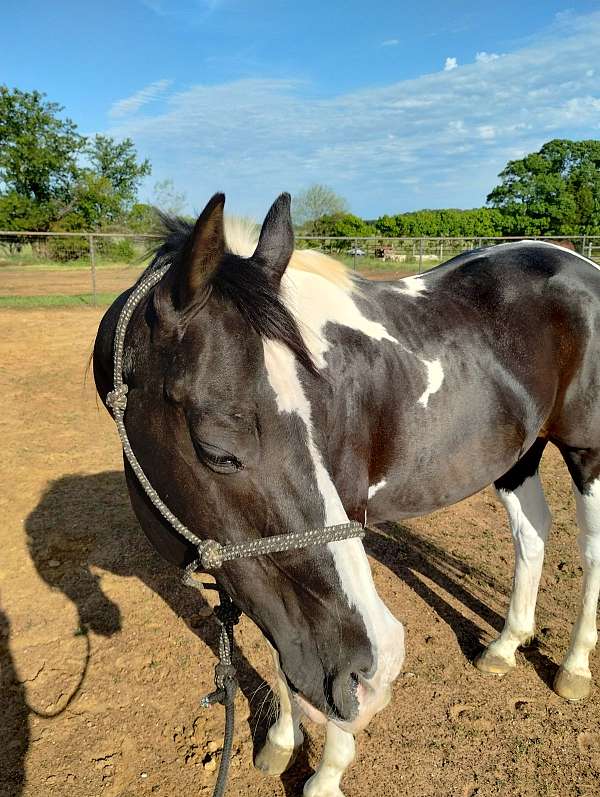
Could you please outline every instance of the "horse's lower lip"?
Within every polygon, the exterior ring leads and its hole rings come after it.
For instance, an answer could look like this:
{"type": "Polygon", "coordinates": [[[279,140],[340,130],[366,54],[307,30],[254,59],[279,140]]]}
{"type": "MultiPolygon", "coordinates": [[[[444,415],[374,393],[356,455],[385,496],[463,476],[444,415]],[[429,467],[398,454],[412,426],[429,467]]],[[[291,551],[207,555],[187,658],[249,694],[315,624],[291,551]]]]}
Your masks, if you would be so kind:
{"type": "Polygon", "coordinates": [[[315,708],[300,692],[296,691],[293,696],[303,713],[312,721],[318,724],[325,724],[329,719],[320,710],[315,708]]]}

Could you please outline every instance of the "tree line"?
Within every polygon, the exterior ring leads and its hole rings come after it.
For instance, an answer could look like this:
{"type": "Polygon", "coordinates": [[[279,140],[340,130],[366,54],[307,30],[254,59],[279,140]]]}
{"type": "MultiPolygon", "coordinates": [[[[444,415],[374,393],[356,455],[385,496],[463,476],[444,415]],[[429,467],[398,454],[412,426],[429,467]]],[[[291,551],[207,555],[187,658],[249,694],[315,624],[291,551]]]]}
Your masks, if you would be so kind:
{"type": "MultiPolygon", "coordinates": [[[[27,92],[0,85],[0,230],[68,231],[106,229],[145,232],[152,230],[156,217],[151,205],[137,201],[141,181],[152,173],[149,161],[139,157],[131,138],[118,141],[108,135],[82,136],[71,119],[61,116],[64,109],[37,91],[27,92]]],[[[551,235],[559,236],[600,235],[600,141],[555,139],[544,144],[539,151],[509,162],[499,175],[500,181],[487,197],[487,206],[473,209],[430,209],[384,216],[367,221],[349,212],[348,203],[328,187],[316,184],[294,198],[295,220],[299,235],[358,237],[417,237],[426,236],[471,237],[551,235]]],[[[172,181],[168,180],[155,184],[155,202],[163,211],[182,212],[186,198],[175,191],[172,181]]]]}
{"type": "Polygon", "coordinates": [[[500,183],[487,195],[487,206],[473,209],[430,209],[382,216],[374,220],[365,220],[348,212],[343,200],[325,186],[314,186],[298,196],[297,202],[300,206],[299,227],[301,234],[322,236],[443,237],[480,237],[550,235],[561,236],[600,235],[600,140],[575,141],[556,138],[544,144],[539,151],[509,162],[499,175],[500,183]]]}

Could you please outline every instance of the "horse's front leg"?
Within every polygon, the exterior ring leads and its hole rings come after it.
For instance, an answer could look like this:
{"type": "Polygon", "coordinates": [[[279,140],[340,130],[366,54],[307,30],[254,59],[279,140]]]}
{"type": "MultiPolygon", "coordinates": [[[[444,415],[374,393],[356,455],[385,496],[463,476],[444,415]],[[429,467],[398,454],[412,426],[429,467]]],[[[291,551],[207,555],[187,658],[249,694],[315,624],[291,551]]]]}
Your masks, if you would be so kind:
{"type": "Polygon", "coordinates": [[[304,738],[300,726],[300,711],[292,697],[280,668],[278,653],[269,645],[274,659],[277,681],[277,690],[279,701],[279,712],[278,719],[269,729],[265,743],[255,758],[255,766],[265,774],[274,775],[280,775],[292,764],[297,752],[301,746],[304,738]]]}
{"type": "Polygon", "coordinates": [[[340,781],[345,771],[355,758],[355,740],[353,735],[341,729],[332,722],[328,722],[326,730],[326,740],[321,760],[315,773],[306,783],[303,790],[303,797],[344,797],[343,793],[340,788],[340,781]]]}

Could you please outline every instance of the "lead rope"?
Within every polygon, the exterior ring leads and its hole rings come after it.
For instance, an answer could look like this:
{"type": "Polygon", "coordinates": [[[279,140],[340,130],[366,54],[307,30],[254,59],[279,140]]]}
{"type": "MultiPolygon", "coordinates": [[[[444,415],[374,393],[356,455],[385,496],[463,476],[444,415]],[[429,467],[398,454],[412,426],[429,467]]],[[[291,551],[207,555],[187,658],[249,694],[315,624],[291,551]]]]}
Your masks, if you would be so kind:
{"type": "Polygon", "coordinates": [[[225,707],[225,725],[221,759],[218,774],[213,793],[213,797],[222,797],[225,793],[231,760],[234,733],[235,707],[235,698],[239,685],[237,678],[236,669],[232,662],[234,643],[233,627],[239,622],[241,613],[224,590],[218,588],[220,603],[215,609],[214,614],[220,627],[219,644],[219,661],[215,668],[215,680],[216,690],[201,699],[201,707],[207,708],[218,702],[225,707]]]}
{"type": "Polygon", "coordinates": [[[234,643],[233,628],[240,618],[241,612],[233,603],[229,595],[220,586],[196,581],[192,574],[201,567],[205,570],[219,569],[224,562],[242,558],[294,550],[309,546],[364,537],[363,526],[355,521],[306,531],[286,533],[257,539],[244,543],[221,544],[215,540],[201,540],[171,512],[150,483],[134,453],[124,424],[128,387],[123,378],[123,359],[125,338],[129,322],[138,304],[160,280],[171,266],[164,265],[151,271],[136,284],[121,310],[114,336],[113,389],[106,396],[105,400],[113,415],[125,456],[144,491],[153,505],[166,521],[197,550],[198,555],[185,569],[182,578],[183,583],[198,590],[217,589],[221,603],[213,611],[220,626],[219,649],[219,661],[215,668],[215,690],[200,701],[203,709],[219,702],[225,709],[225,728],[222,755],[213,797],[224,797],[231,758],[234,727],[234,700],[239,685],[232,659],[234,643]]]}

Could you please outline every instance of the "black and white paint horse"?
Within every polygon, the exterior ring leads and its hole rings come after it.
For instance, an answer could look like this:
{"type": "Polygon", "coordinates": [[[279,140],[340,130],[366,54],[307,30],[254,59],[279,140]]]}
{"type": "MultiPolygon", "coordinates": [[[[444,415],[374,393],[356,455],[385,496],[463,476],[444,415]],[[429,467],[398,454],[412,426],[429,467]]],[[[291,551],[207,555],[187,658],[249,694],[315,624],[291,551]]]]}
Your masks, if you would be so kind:
{"type": "MultiPolygon", "coordinates": [[[[568,700],[584,698],[590,690],[589,654],[596,642],[596,614],[600,574],[600,271],[590,260],[553,245],[527,241],[468,252],[421,276],[377,284],[349,275],[336,261],[316,252],[294,251],[288,194],[279,197],[266,218],[257,241],[251,230],[223,221],[224,195],[213,197],[194,226],[175,220],[150,269],[169,262],[173,265],[132,317],[126,341],[125,372],[130,394],[125,419],[132,447],[155,488],[179,518],[200,536],[231,542],[355,520],[372,522],[420,515],[451,504],[494,482],[509,515],[516,551],[514,586],[504,630],[477,661],[481,671],[503,673],[515,666],[515,650],[533,635],[535,605],[550,517],[537,472],[547,442],[559,447],[573,479],[584,571],[582,606],[554,688],[568,700]]],[[[328,724],[322,762],[303,790],[310,797],[339,797],[341,776],[354,757],[354,736],[386,702],[404,658],[403,629],[377,595],[362,543],[357,539],[225,564],[217,578],[239,607],[260,627],[274,651],[281,711],[256,762],[267,773],[282,773],[301,741],[300,714],[328,724]]],[[[196,551],[164,524],[126,466],[131,502],[145,532],[164,557],[183,567],[193,559],[196,551]]],[[[102,399],[111,388],[114,327],[128,292],[110,307],[100,326],[94,354],[95,379],[102,399]]]]}

